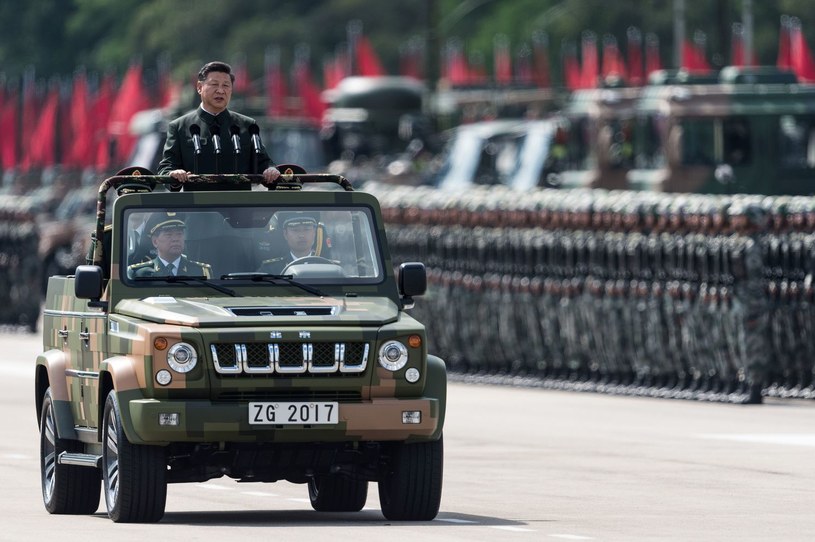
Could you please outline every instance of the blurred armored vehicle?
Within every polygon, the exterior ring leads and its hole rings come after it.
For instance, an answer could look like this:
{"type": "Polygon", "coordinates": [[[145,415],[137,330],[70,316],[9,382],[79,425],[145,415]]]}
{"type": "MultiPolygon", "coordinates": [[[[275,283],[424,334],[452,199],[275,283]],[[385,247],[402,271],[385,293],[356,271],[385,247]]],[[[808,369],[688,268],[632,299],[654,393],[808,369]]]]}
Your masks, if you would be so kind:
{"type": "Polygon", "coordinates": [[[812,194],[815,186],[815,86],[798,83],[794,74],[771,67],[736,68],[727,66],[713,79],[709,76],[700,79],[682,72],[659,72],[653,75],[651,83],[643,89],[637,108],[634,166],[628,173],[629,186],[636,189],[678,192],[789,194],[812,194]]]}
{"type": "Polygon", "coordinates": [[[323,121],[324,136],[333,150],[333,155],[337,157],[349,152],[355,157],[363,155],[368,156],[390,154],[401,152],[407,144],[405,131],[412,132],[421,129],[425,89],[421,82],[410,77],[390,76],[369,77],[355,76],[342,79],[336,88],[324,92],[324,101],[328,104],[323,121]]]}
{"type": "MultiPolygon", "coordinates": [[[[446,402],[445,362],[428,354],[425,327],[405,312],[427,287],[424,264],[404,262],[394,271],[378,201],[370,194],[355,192],[344,178],[328,175],[290,175],[268,185],[266,191],[164,192],[150,189],[172,180],[168,177],[116,176],[101,185],[92,261],[70,275],[50,277],[43,319],[43,351],[35,361],[35,405],[39,422],[42,495],[49,513],[90,514],[97,509],[102,487],[109,517],[116,522],[154,522],[163,517],[168,483],[197,482],[225,476],[244,482],[288,481],[307,485],[311,506],[318,511],[359,511],[365,505],[369,481],[377,481],[382,512],[390,520],[430,520],[437,515],[441,496],[443,459],[442,434],[446,402]],[[344,191],[300,190],[303,183],[339,184],[344,191]],[[304,237],[310,255],[289,261],[304,237]],[[107,192],[119,192],[110,214],[105,211],[107,192]],[[157,255],[143,252],[145,236],[157,255]]],[[[245,176],[200,177],[196,182],[249,182],[245,176]]]]}
{"type": "Polygon", "coordinates": [[[620,87],[577,90],[573,92],[562,112],[555,143],[555,153],[561,162],[559,185],[564,188],[586,187],[590,188],[627,189],[627,174],[634,164],[634,131],[636,108],[641,91],[640,87],[620,87]]]}

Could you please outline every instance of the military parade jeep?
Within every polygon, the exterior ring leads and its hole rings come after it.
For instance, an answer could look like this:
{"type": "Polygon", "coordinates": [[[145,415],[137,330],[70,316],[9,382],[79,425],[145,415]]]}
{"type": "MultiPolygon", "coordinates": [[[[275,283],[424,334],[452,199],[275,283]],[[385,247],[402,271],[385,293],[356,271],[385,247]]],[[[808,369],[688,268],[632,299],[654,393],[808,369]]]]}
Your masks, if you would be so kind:
{"type": "Polygon", "coordinates": [[[443,453],[442,436],[446,402],[446,369],[443,360],[428,354],[424,326],[405,312],[426,289],[426,272],[422,263],[404,263],[395,271],[389,254],[380,207],[374,196],[354,190],[342,176],[288,175],[264,186],[260,176],[201,176],[190,183],[229,182],[250,190],[169,192],[170,177],[117,175],[102,182],[90,264],[78,266],[74,275],[49,277],[43,320],[43,351],[36,359],[35,397],[40,436],[42,496],[48,513],[89,515],[97,510],[102,487],[109,517],[116,522],[155,522],[164,516],[168,483],[199,482],[226,476],[242,482],[289,482],[307,484],[311,505],[316,511],[359,511],[365,506],[369,481],[377,481],[382,512],[389,520],[431,520],[438,513],[442,488],[443,453]],[[296,224],[313,241],[309,255],[294,259],[288,224],[296,224]],[[105,201],[115,196],[111,217],[106,217],[105,201]],[[333,186],[336,190],[300,190],[304,186],[333,186]],[[163,262],[175,259],[175,271],[166,269],[163,262]]]}

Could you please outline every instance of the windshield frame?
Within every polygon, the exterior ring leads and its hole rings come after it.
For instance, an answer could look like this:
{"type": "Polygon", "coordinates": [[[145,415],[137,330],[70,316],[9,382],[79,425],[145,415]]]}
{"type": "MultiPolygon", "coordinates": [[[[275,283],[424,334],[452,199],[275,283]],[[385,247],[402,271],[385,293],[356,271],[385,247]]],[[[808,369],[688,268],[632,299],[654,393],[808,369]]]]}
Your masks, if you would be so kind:
{"type": "MultiPolygon", "coordinates": [[[[318,217],[328,236],[340,231],[339,222],[328,225],[322,224],[324,220],[347,214],[347,222],[341,224],[346,228],[340,233],[346,237],[344,249],[352,246],[355,250],[352,257],[345,251],[339,259],[345,274],[334,273],[330,276],[319,277],[309,274],[294,277],[297,282],[316,285],[325,290],[335,286],[347,289],[359,286],[379,286],[388,279],[388,256],[384,248],[378,213],[367,203],[344,203],[340,205],[324,203],[267,203],[263,201],[190,204],[188,199],[172,206],[155,204],[151,205],[125,205],[117,211],[118,225],[116,242],[119,248],[116,265],[113,270],[116,279],[129,288],[158,290],[169,289],[176,291],[185,287],[201,289],[201,285],[179,281],[141,281],[128,275],[128,235],[132,228],[126,227],[130,218],[137,214],[168,210],[191,217],[205,217],[205,213],[220,213],[228,227],[218,226],[223,231],[231,231],[233,237],[243,237],[245,245],[254,247],[253,242],[263,239],[264,232],[271,240],[274,231],[269,227],[277,213],[288,213],[298,211],[310,211],[318,217]],[[228,217],[235,219],[242,208],[248,211],[243,215],[248,217],[250,209],[255,211],[255,217],[267,213],[271,222],[263,224],[259,222],[252,227],[240,227],[231,225],[228,217]],[[370,276],[353,276],[351,257],[356,261],[358,254],[373,266],[370,276]],[[359,222],[360,231],[347,231],[349,227],[354,227],[352,217],[359,222]],[[359,253],[356,237],[360,232],[362,243],[358,246],[363,252],[359,253]]],[[[208,281],[218,285],[227,285],[230,289],[239,291],[243,288],[258,288],[303,291],[284,281],[273,281],[261,282],[249,280],[221,279],[225,273],[215,269],[208,281]]],[[[228,272],[258,272],[259,268],[232,268],[228,272]]],[[[193,259],[189,252],[189,236],[186,236],[184,254],[193,259]]],[[[206,235],[197,241],[207,240],[206,235]]]]}

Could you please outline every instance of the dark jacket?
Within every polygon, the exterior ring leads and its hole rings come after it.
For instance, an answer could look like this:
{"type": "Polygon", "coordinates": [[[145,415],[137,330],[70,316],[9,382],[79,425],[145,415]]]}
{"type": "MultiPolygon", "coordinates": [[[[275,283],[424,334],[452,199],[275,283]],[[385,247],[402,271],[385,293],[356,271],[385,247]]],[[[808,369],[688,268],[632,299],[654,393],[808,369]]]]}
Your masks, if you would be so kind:
{"type": "MultiPolygon", "coordinates": [[[[158,168],[158,175],[168,175],[171,170],[179,169],[202,174],[229,173],[260,174],[271,165],[271,161],[264,147],[257,156],[253,148],[249,127],[256,124],[255,120],[247,116],[227,110],[215,116],[204,111],[200,107],[172,121],[169,125],[163,156],[158,168]],[[190,128],[194,123],[200,127],[201,152],[196,158],[190,128]],[[236,156],[232,142],[230,129],[233,125],[239,128],[240,153],[236,156]],[[216,156],[211,135],[216,131],[221,135],[221,153],[216,156]]],[[[200,191],[235,189],[234,185],[222,183],[193,186],[185,186],[185,191],[193,190],[200,191]]],[[[249,185],[239,185],[244,189],[250,189],[249,185]]]]}

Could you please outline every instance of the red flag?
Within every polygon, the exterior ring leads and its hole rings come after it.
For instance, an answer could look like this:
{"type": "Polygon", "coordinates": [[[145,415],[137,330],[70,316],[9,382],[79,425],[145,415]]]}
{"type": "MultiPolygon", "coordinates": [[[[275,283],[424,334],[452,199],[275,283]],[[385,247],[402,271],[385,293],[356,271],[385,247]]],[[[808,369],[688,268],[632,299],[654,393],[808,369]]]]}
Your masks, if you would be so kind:
{"type": "Polygon", "coordinates": [[[792,70],[791,38],[790,25],[790,17],[782,14],[780,27],[778,53],[776,67],[786,70],[792,70]]]}
{"type": "Polygon", "coordinates": [[[23,79],[22,113],[20,135],[20,156],[22,169],[29,170],[32,166],[30,160],[29,145],[32,140],[35,127],[37,123],[39,106],[39,101],[36,90],[36,84],[34,70],[30,69],[25,72],[23,79]]]}
{"type": "Polygon", "coordinates": [[[792,18],[790,27],[791,33],[791,53],[792,67],[797,76],[799,81],[808,83],[815,82],[815,60],[807,44],[801,28],[800,20],[796,18],[792,18]]]}
{"type": "Polygon", "coordinates": [[[117,147],[116,152],[116,158],[118,162],[123,163],[127,160],[135,143],[135,138],[129,133],[129,123],[135,113],[150,108],[150,102],[148,96],[144,91],[144,86],[142,80],[142,67],[140,63],[133,63],[126,73],[111,110],[109,128],[110,133],[116,140],[117,147]]]}
{"type": "Polygon", "coordinates": [[[741,23],[734,23],[732,26],[731,41],[731,65],[738,66],[750,66],[754,64],[752,51],[745,51],[745,45],[744,30],[741,23]]]}
{"type": "Polygon", "coordinates": [[[636,27],[630,27],[627,31],[627,50],[629,81],[631,85],[638,86],[643,85],[645,81],[643,66],[642,47],[642,39],[641,32],[636,27]]]}
{"type": "Polygon", "coordinates": [[[56,162],[57,117],[59,104],[59,87],[53,84],[40,111],[39,118],[31,135],[31,139],[28,143],[28,158],[27,163],[28,167],[42,167],[53,166],[56,162]]]}
{"type": "Polygon", "coordinates": [[[470,52],[469,59],[465,61],[466,79],[469,85],[483,85],[488,81],[488,77],[486,65],[483,55],[477,51],[470,52]]]}
{"type": "Polygon", "coordinates": [[[494,80],[500,85],[509,85],[512,81],[512,62],[510,56],[510,51],[509,40],[506,35],[501,34],[494,36],[493,43],[494,67],[494,80]]]}
{"type": "Polygon", "coordinates": [[[359,75],[366,76],[380,76],[386,74],[377,55],[368,39],[363,35],[359,35],[356,44],[356,57],[359,75]]]}
{"type": "Polygon", "coordinates": [[[562,51],[563,61],[563,68],[564,72],[563,77],[565,86],[570,90],[575,90],[579,88],[581,80],[580,67],[577,57],[576,47],[573,43],[564,44],[562,51]]]}
{"type": "Polygon", "coordinates": [[[540,88],[547,88],[551,87],[551,81],[547,34],[540,32],[534,32],[532,39],[532,45],[533,81],[536,86],[540,88]]]}
{"type": "Polygon", "coordinates": [[[0,126],[6,127],[4,136],[0,138],[0,166],[3,170],[7,170],[16,167],[18,162],[18,126],[17,119],[18,97],[16,92],[9,91],[3,98],[2,105],[0,109],[0,126]]]}
{"type": "Polygon", "coordinates": [[[156,105],[159,108],[171,108],[177,105],[181,94],[181,84],[173,80],[171,74],[171,67],[167,55],[162,55],[157,62],[157,69],[159,85],[159,92],[158,101],[156,105]]]}
{"type": "Polygon", "coordinates": [[[240,52],[232,64],[233,72],[235,79],[233,86],[233,90],[234,92],[246,95],[251,95],[253,92],[251,81],[246,63],[246,55],[240,52]]]}
{"type": "Polygon", "coordinates": [[[313,81],[308,63],[304,58],[296,63],[294,78],[298,93],[302,102],[302,114],[318,123],[322,121],[325,105],[321,99],[319,89],[313,81]]]}
{"type": "Polygon", "coordinates": [[[619,50],[616,39],[610,35],[606,35],[603,40],[602,76],[607,80],[615,80],[625,81],[627,77],[627,71],[619,50]]]}
{"type": "Polygon", "coordinates": [[[421,64],[422,58],[422,49],[421,45],[417,40],[411,39],[407,44],[400,47],[400,74],[404,76],[410,77],[422,80],[422,68],[421,64]]]}
{"type": "Polygon", "coordinates": [[[650,74],[655,71],[661,70],[662,68],[659,49],[659,41],[657,35],[649,32],[646,36],[645,65],[645,73],[646,77],[650,74]]]}
{"type": "Polygon", "coordinates": [[[593,32],[583,32],[581,49],[582,57],[582,67],[580,81],[580,88],[596,88],[599,70],[596,36],[593,32]]]}
{"type": "Polygon", "coordinates": [[[529,85],[533,82],[532,55],[532,52],[528,45],[525,44],[518,50],[515,65],[515,81],[522,84],[529,85]]]}
{"type": "Polygon", "coordinates": [[[323,67],[324,84],[325,88],[330,89],[335,88],[346,75],[346,70],[348,62],[346,56],[343,52],[339,51],[332,57],[324,60],[323,67]]]}
{"type": "Polygon", "coordinates": [[[451,40],[447,45],[445,52],[446,59],[444,63],[445,67],[445,75],[451,85],[456,86],[466,85],[470,83],[469,67],[463,53],[462,45],[456,40],[451,40]]]}
{"type": "Polygon", "coordinates": [[[107,75],[103,79],[90,107],[90,112],[92,140],[91,156],[92,164],[102,171],[107,170],[111,165],[110,147],[111,141],[109,130],[109,122],[115,91],[115,82],[112,75],[107,75]]]}
{"type": "Polygon", "coordinates": [[[288,93],[285,77],[281,68],[280,53],[279,48],[271,48],[266,51],[265,58],[265,84],[267,100],[267,115],[274,117],[282,116],[286,114],[286,101],[288,93]]]}
{"type": "Polygon", "coordinates": [[[67,113],[67,118],[70,128],[70,135],[68,139],[70,146],[64,150],[63,162],[67,165],[81,168],[90,165],[92,161],[92,153],[93,129],[89,112],[89,101],[87,81],[84,71],[75,75],[70,103],[67,113]]]}
{"type": "Polygon", "coordinates": [[[693,42],[685,40],[683,44],[682,53],[682,60],[681,67],[690,72],[697,73],[708,73],[711,69],[705,57],[703,45],[698,39],[693,42]]]}

